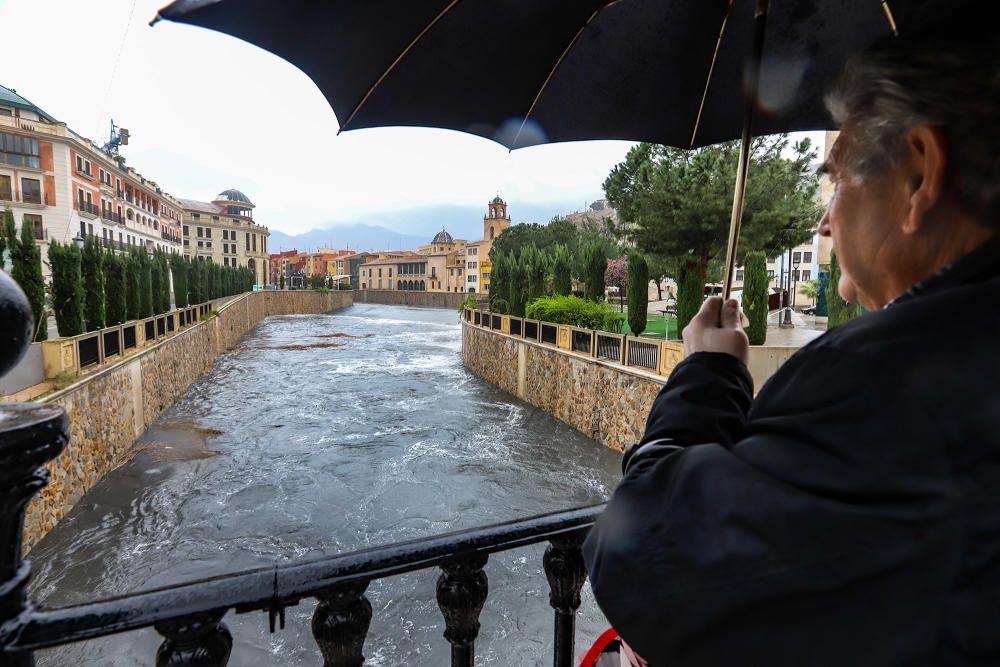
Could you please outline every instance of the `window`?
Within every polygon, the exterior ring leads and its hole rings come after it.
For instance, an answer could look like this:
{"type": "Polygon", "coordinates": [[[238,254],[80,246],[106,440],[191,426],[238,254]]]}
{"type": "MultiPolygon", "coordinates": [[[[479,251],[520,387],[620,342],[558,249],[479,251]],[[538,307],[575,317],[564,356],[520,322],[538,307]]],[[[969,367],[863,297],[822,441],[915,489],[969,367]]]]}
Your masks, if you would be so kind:
{"type": "Polygon", "coordinates": [[[491,240],[495,239],[494,238],[495,231],[493,226],[491,226],[490,229],[490,233],[489,235],[491,240]]]}
{"type": "Polygon", "coordinates": [[[22,178],[22,198],[23,202],[27,203],[42,204],[40,181],[38,179],[22,178]]]}
{"type": "Polygon", "coordinates": [[[388,277],[391,278],[392,276],[392,267],[388,268],[388,277]]]}
{"type": "Polygon", "coordinates": [[[252,249],[256,254],[257,248],[257,235],[253,233],[252,238],[252,249]]]}
{"type": "Polygon", "coordinates": [[[8,108],[4,108],[0,107],[0,116],[12,117],[12,111],[8,108]]]}
{"type": "Polygon", "coordinates": [[[40,169],[40,158],[39,143],[37,139],[10,134],[0,133],[0,162],[12,165],[40,169]]]}
{"type": "Polygon", "coordinates": [[[802,279],[803,281],[807,281],[811,280],[811,270],[803,270],[802,273],[802,279]]]}
{"type": "Polygon", "coordinates": [[[183,241],[183,245],[186,247],[190,247],[190,243],[189,239],[184,239],[183,241]]]}
{"type": "Polygon", "coordinates": [[[474,247],[469,247],[467,250],[467,254],[470,255],[477,255],[478,251],[478,248],[474,247]]]}
{"type": "Polygon", "coordinates": [[[185,236],[189,236],[189,226],[187,225],[183,225],[183,235],[185,236]]]}
{"type": "Polygon", "coordinates": [[[483,279],[485,280],[489,280],[491,276],[492,275],[488,272],[484,272],[486,273],[483,273],[483,279]]]}
{"type": "Polygon", "coordinates": [[[219,222],[219,216],[212,216],[212,221],[215,222],[219,222]]]}
{"type": "Polygon", "coordinates": [[[477,277],[474,275],[469,274],[467,282],[472,283],[477,282],[477,277]]]}
{"type": "Polygon", "coordinates": [[[378,281],[378,288],[381,289],[382,287],[382,282],[381,277],[378,281]]]}
{"type": "Polygon", "coordinates": [[[199,220],[200,218],[200,214],[198,213],[192,213],[191,215],[194,220],[199,220]]]}
{"type": "Polygon", "coordinates": [[[812,252],[804,252],[803,257],[803,262],[806,263],[811,263],[812,261],[812,252]]]}
{"type": "Polygon", "coordinates": [[[42,221],[42,216],[31,214],[23,214],[23,224],[31,224],[34,234],[35,239],[40,240],[44,240],[44,233],[42,221]]]}
{"type": "Polygon", "coordinates": [[[11,201],[13,198],[11,177],[6,175],[0,175],[0,200],[11,201]]]}
{"type": "Polygon", "coordinates": [[[205,238],[212,238],[212,228],[208,227],[204,227],[204,234],[205,238]]]}
{"type": "Polygon", "coordinates": [[[775,275],[775,271],[773,270],[769,270],[767,271],[768,277],[769,279],[773,279],[775,275]]]}
{"type": "Polygon", "coordinates": [[[211,241],[206,241],[205,243],[205,247],[207,248],[211,248],[212,246],[212,245],[211,241]]]}
{"type": "Polygon", "coordinates": [[[250,250],[250,235],[248,231],[246,234],[245,232],[245,249],[248,253],[250,250]]]}
{"type": "Polygon", "coordinates": [[[801,253],[799,252],[794,252],[792,256],[792,262],[795,263],[800,263],[801,261],[801,253]]]}
{"type": "Polygon", "coordinates": [[[196,229],[198,238],[203,237],[203,228],[201,227],[197,227],[196,229]]]}
{"type": "Polygon", "coordinates": [[[200,248],[204,246],[204,242],[199,240],[198,243],[198,247],[200,248]]]}
{"type": "Polygon", "coordinates": [[[472,269],[478,268],[477,267],[477,262],[472,261],[467,263],[467,268],[472,269]]]}
{"type": "Polygon", "coordinates": [[[735,280],[741,282],[744,280],[744,270],[736,270],[735,280]]]}
{"type": "MultiPolygon", "coordinates": [[[[381,277],[382,275],[382,270],[380,267],[378,270],[378,276],[381,277]]],[[[380,282],[380,287],[381,285],[381,280],[380,282]]]]}

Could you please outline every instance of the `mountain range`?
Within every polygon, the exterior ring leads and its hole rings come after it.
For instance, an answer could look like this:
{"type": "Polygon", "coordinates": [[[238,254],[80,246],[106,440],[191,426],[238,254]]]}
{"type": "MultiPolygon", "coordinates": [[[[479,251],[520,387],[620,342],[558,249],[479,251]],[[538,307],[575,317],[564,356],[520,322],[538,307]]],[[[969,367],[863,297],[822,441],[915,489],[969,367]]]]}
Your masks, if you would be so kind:
{"type": "MultiPolygon", "coordinates": [[[[314,251],[319,248],[350,249],[359,251],[394,250],[415,250],[418,246],[428,243],[435,234],[445,228],[455,239],[480,240],[483,234],[482,221],[487,207],[483,206],[465,205],[431,205],[377,213],[342,222],[334,221],[320,228],[297,234],[288,234],[272,227],[268,244],[272,252],[295,249],[302,251],[314,251]]],[[[513,222],[547,222],[556,215],[564,215],[586,207],[586,203],[555,202],[546,204],[531,204],[511,203],[510,208],[513,222]]]]}

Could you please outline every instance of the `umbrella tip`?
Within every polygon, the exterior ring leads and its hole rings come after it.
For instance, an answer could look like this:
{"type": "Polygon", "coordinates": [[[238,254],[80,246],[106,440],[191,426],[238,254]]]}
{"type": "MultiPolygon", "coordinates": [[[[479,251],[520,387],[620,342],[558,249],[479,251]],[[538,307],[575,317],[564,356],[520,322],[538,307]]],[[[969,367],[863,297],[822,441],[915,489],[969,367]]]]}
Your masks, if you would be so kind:
{"type": "Polygon", "coordinates": [[[158,11],[157,13],[153,19],[149,21],[148,26],[151,27],[155,26],[162,18],[158,11]]]}

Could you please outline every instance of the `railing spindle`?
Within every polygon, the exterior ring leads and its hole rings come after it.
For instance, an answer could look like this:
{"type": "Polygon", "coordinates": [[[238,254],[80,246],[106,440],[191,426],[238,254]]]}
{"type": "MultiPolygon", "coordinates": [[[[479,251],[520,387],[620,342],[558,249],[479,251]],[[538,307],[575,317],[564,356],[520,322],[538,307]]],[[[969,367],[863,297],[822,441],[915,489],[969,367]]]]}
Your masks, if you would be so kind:
{"type": "Polygon", "coordinates": [[[228,662],[232,646],[232,637],[228,629],[221,621],[225,614],[225,610],[206,614],[179,618],[156,623],[154,627],[165,639],[158,649],[156,657],[156,667],[224,667],[228,662]]]}
{"type": "Polygon", "coordinates": [[[580,593],[586,577],[586,570],[581,551],[581,546],[585,535],[576,534],[569,537],[554,539],[546,549],[543,559],[544,568],[550,587],[550,604],[554,610],[554,643],[553,664],[557,667],[571,667],[574,662],[576,612],[581,603],[580,593]]]}
{"type": "Polygon", "coordinates": [[[318,595],[320,602],[313,615],[312,624],[313,634],[324,658],[324,667],[360,667],[364,662],[363,647],[372,617],[372,608],[369,600],[363,595],[369,583],[366,579],[330,588],[318,595]]]}
{"type": "Polygon", "coordinates": [[[479,616],[488,594],[488,577],[483,569],[488,557],[484,554],[458,559],[441,567],[442,571],[437,583],[437,601],[445,620],[446,627],[444,635],[451,645],[452,667],[466,667],[474,665],[475,649],[475,640],[480,629],[479,616]]]}

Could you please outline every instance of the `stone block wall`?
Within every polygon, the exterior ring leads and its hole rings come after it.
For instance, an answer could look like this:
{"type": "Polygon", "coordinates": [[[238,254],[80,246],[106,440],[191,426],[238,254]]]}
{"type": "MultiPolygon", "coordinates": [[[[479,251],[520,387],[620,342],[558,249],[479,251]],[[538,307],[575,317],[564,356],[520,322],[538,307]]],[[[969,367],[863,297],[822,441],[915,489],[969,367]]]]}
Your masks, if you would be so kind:
{"type": "Polygon", "coordinates": [[[367,303],[457,309],[460,303],[470,295],[459,292],[438,292],[416,291],[386,290],[366,290],[354,290],[355,295],[354,302],[359,303],[367,303]]]}
{"type": "Polygon", "coordinates": [[[234,347],[243,335],[269,315],[328,312],[352,305],[352,292],[267,291],[246,294],[218,306],[218,316],[199,323],[45,398],[44,402],[56,403],[66,409],[70,421],[71,439],[65,451],[49,465],[51,483],[28,505],[24,534],[25,552],[38,542],[102,476],[126,460],[134,442],[157,417],[167,408],[201,375],[210,369],[219,354],[234,347]]]}
{"type": "Polygon", "coordinates": [[[583,355],[473,326],[463,321],[462,355],[464,364],[471,372],[517,397],[547,412],[592,438],[611,448],[622,451],[641,437],[649,410],[666,379],[654,374],[599,361],[583,355]]]}

